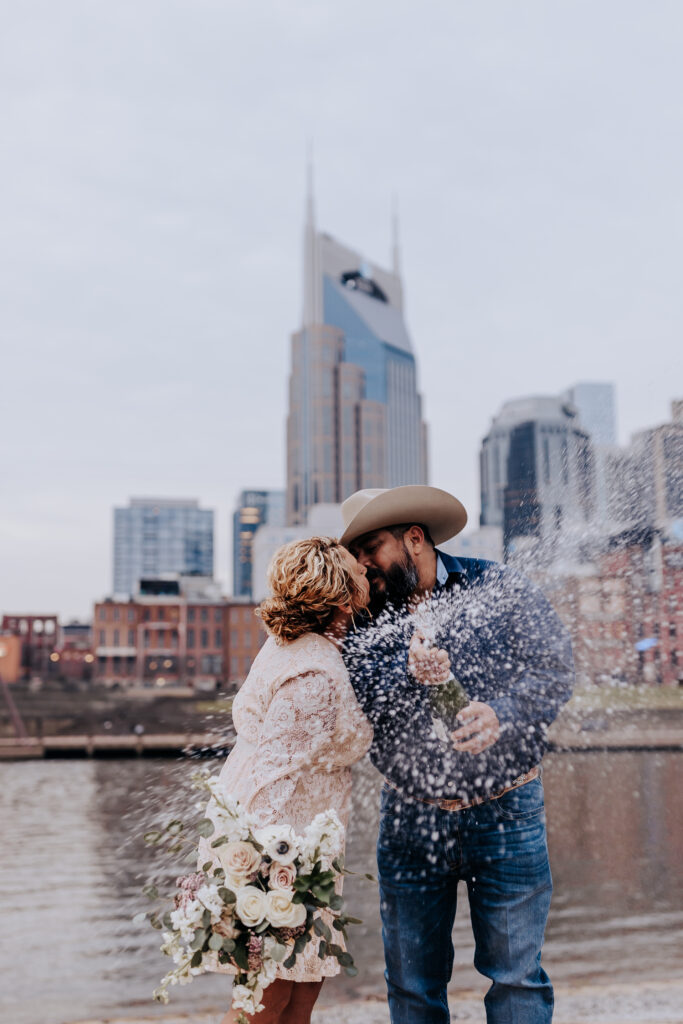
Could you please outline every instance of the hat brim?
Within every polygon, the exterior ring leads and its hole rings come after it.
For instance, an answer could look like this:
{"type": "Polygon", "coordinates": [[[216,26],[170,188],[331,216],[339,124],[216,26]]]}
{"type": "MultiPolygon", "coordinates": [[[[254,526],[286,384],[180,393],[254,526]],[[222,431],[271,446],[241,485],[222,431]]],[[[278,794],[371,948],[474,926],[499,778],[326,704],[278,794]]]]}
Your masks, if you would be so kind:
{"type": "Polygon", "coordinates": [[[451,494],[440,489],[424,485],[407,485],[389,489],[369,500],[347,525],[340,542],[347,546],[365,534],[402,523],[422,524],[427,527],[435,544],[442,543],[461,532],[467,522],[467,513],[461,502],[451,494]]]}

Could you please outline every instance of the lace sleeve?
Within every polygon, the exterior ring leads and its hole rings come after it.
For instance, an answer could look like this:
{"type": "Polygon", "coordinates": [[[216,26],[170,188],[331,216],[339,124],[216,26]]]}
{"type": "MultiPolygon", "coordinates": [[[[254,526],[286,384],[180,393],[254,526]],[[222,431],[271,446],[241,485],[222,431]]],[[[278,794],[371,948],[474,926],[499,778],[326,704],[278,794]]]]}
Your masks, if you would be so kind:
{"type": "Polygon", "coordinates": [[[294,796],[300,771],[315,767],[335,768],[335,736],[338,714],[335,682],[327,674],[320,672],[309,672],[290,679],[279,688],[272,700],[260,729],[250,788],[252,794],[246,807],[264,821],[286,818],[286,805],[294,796]]]}

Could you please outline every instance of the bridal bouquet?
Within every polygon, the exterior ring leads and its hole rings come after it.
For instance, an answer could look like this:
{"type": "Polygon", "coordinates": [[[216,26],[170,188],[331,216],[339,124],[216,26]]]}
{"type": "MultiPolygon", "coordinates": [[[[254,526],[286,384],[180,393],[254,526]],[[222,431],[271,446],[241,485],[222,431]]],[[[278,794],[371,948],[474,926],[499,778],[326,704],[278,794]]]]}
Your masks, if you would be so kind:
{"type": "MultiPolygon", "coordinates": [[[[164,930],[161,951],[172,958],[176,966],[165,975],[153,996],[166,1004],[169,986],[189,983],[193,977],[219,964],[232,966],[236,973],[231,1005],[250,1015],[262,1010],[262,992],[274,979],[278,962],[291,969],[309,942],[318,940],[318,957],[334,956],[350,975],[356,973],[352,957],[335,939],[334,931],[346,937],[346,925],[361,922],[343,913],[343,899],[334,889],[338,877],[346,872],[339,858],[343,847],[343,827],[333,809],[316,816],[301,836],[285,824],[262,828],[220,786],[217,777],[196,779],[212,793],[205,816],[197,827],[210,853],[198,872],[177,878],[173,909],[163,914],[145,915],[156,928],[164,930]]],[[[177,819],[166,828],[175,853],[185,844],[176,839],[185,828],[177,819]]],[[[164,833],[155,831],[146,835],[147,842],[159,843],[164,833]]],[[[152,898],[159,897],[155,886],[148,886],[145,891],[152,898]]]]}

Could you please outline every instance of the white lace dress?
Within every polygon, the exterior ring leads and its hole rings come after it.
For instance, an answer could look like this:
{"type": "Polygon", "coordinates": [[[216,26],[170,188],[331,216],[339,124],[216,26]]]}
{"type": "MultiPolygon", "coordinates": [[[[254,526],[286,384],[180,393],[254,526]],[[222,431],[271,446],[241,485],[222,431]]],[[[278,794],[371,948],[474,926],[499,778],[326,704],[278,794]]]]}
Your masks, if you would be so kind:
{"type": "MultiPolygon", "coordinates": [[[[220,774],[221,785],[263,824],[288,823],[297,831],[302,831],[318,813],[332,807],[347,827],[351,792],[351,765],[362,758],[372,742],[372,729],[357,703],[341,654],[333,643],[321,635],[310,633],[284,645],[269,637],[255,660],[247,678],[234,700],[232,714],[238,739],[220,774]]],[[[278,977],[298,981],[316,981],[340,973],[336,958],[319,959],[316,942],[310,942],[296,966],[289,971],[278,964],[278,977]]],[[[211,856],[208,842],[200,844],[200,856],[211,856]]],[[[232,967],[215,964],[218,971],[234,973],[232,967]]]]}

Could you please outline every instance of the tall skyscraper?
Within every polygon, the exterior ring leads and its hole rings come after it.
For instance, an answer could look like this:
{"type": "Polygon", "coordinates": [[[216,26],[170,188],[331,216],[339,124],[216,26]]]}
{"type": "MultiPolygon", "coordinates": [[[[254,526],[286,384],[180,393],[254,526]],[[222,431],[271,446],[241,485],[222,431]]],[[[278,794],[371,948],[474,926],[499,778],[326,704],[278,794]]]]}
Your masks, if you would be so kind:
{"type": "Polygon", "coordinates": [[[252,552],[254,535],[261,526],[283,527],[285,515],[285,492],[280,490],[246,490],[241,492],[233,517],[233,595],[252,599],[252,552]]]}
{"type": "Polygon", "coordinates": [[[214,511],[200,509],[198,501],[190,499],[132,498],[128,508],[114,508],[113,592],[117,595],[135,595],[140,578],[144,576],[152,577],[165,573],[178,573],[184,575],[212,576],[214,567],[214,511]]]}
{"type": "Polygon", "coordinates": [[[563,396],[576,408],[580,424],[589,434],[592,445],[595,475],[595,520],[605,529],[609,529],[613,519],[611,513],[610,488],[610,468],[615,454],[617,441],[615,389],[614,384],[605,382],[579,382],[568,389],[563,396]]]}
{"type": "Polygon", "coordinates": [[[304,295],[302,328],[293,335],[287,434],[287,523],[305,523],[309,507],[321,503],[339,503],[356,489],[427,482],[427,442],[416,378],[416,363],[403,315],[403,291],[395,229],[392,270],[366,263],[360,254],[316,229],[311,185],[309,181],[304,248],[304,295]]]}
{"type": "Polygon", "coordinates": [[[576,408],[581,426],[586,429],[595,445],[617,445],[615,398],[614,384],[607,382],[579,382],[568,389],[563,396],[576,408]]]}
{"type": "Polygon", "coordinates": [[[502,526],[506,552],[515,538],[528,537],[547,542],[552,540],[566,527],[587,522],[594,514],[594,472],[592,446],[588,433],[579,422],[576,409],[561,397],[533,397],[507,402],[494,420],[481,448],[481,526],[502,526]]]}

